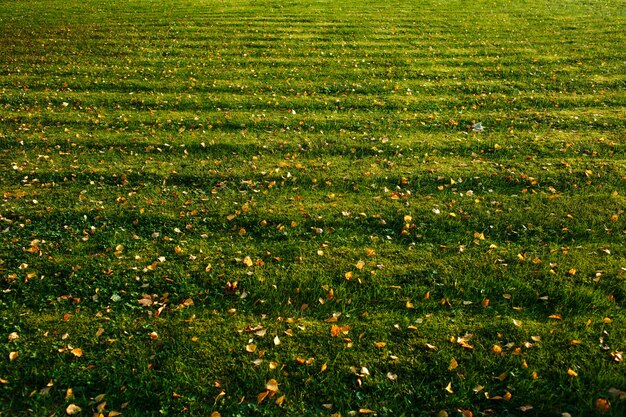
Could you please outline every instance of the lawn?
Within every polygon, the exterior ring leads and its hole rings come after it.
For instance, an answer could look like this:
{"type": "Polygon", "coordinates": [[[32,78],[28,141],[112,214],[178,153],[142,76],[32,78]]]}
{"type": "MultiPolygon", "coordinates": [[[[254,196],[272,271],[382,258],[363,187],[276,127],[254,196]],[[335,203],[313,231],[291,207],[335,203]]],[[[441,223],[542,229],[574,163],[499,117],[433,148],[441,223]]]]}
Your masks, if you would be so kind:
{"type": "Polygon", "coordinates": [[[621,1],[591,0],[422,0],[288,1],[207,0],[0,0],[0,416],[359,416],[626,416],[626,47],[626,5],[621,1]]]}

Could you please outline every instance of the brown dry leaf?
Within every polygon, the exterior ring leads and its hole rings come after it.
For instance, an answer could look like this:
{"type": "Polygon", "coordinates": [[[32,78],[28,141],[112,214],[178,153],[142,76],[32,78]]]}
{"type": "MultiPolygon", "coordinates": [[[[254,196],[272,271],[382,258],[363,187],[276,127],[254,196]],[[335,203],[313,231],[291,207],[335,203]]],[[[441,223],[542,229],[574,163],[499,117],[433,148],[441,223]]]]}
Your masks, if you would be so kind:
{"type": "Polygon", "coordinates": [[[359,270],[362,270],[365,265],[365,262],[361,260],[360,260],[356,263],[355,267],[359,270]]]}
{"type": "Polygon", "coordinates": [[[9,353],[9,360],[12,361],[16,360],[19,356],[19,353],[15,351],[13,351],[9,353]]]}
{"type": "Polygon", "coordinates": [[[568,376],[573,377],[577,377],[578,375],[578,373],[572,369],[570,368],[568,368],[567,372],[568,376]]]}
{"type": "Polygon", "coordinates": [[[269,379],[271,380],[267,381],[265,388],[269,391],[272,392],[278,392],[278,384],[276,380],[274,379],[269,379]]]}
{"type": "Polygon", "coordinates": [[[614,388],[610,388],[608,391],[609,395],[613,396],[611,397],[617,398],[621,400],[626,399],[626,391],[624,391],[614,388]]]}
{"type": "Polygon", "coordinates": [[[458,363],[455,358],[452,358],[449,365],[448,370],[451,370],[449,371],[456,369],[458,367],[458,363]]]}
{"type": "Polygon", "coordinates": [[[595,402],[595,406],[598,411],[602,413],[605,413],[611,410],[611,406],[607,399],[602,398],[598,398],[595,402]]]}
{"type": "Polygon", "coordinates": [[[489,306],[490,300],[488,299],[484,299],[481,303],[482,307],[486,308],[487,307],[489,306]]]}
{"type": "Polygon", "coordinates": [[[80,407],[74,404],[69,404],[66,409],[66,413],[69,415],[72,415],[80,413],[82,410],[80,407]]]}
{"type": "Polygon", "coordinates": [[[96,332],[95,336],[98,337],[102,335],[104,333],[104,329],[100,327],[96,332]]]}
{"type": "Polygon", "coordinates": [[[261,404],[270,393],[270,391],[263,391],[257,395],[257,398],[258,404],[261,404]]]}
{"type": "Polygon", "coordinates": [[[529,404],[525,405],[523,405],[517,408],[521,411],[524,412],[534,409],[533,405],[529,404]]]}
{"type": "Polygon", "coordinates": [[[374,345],[376,348],[381,348],[385,347],[387,343],[385,342],[375,342],[374,345]]]}
{"type": "Polygon", "coordinates": [[[460,412],[463,417],[473,417],[473,412],[472,414],[471,410],[467,410],[459,409],[458,411],[460,412]]]}

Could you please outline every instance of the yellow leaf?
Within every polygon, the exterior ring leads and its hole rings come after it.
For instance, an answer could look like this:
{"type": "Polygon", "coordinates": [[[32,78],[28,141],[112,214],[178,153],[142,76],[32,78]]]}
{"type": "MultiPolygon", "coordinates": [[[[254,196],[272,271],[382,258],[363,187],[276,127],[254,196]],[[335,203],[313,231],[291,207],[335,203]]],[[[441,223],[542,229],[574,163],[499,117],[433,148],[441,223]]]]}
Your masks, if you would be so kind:
{"type": "Polygon", "coordinates": [[[9,353],[9,360],[12,361],[16,360],[19,356],[19,353],[15,351],[13,351],[9,353]]]}
{"type": "Polygon", "coordinates": [[[320,372],[323,372],[327,370],[327,363],[324,363],[321,367],[320,372]]]}
{"type": "Polygon", "coordinates": [[[414,304],[412,302],[408,301],[406,303],[406,308],[409,309],[414,309],[414,304]]]}
{"type": "Polygon", "coordinates": [[[117,411],[111,411],[108,413],[108,417],[117,417],[121,415],[122,415],[122,413],[117,411]]]}
{"type": "Polygon", "coordinates": [[[386,342],[375,342],[374,345],[377,348],[382,348],[386,346],[386,342]]]}
{"type": "Polygon", "coordinates": [[[278,384],[276,380],[274,379],[269,379],[271,380],[267,381],[265,388],[269,391],[272,392],[277,392],[278,390],[278,384]]]}
{"type": "Polygon", "coordinates": [[[277,346],[281,344],[281,342],[278,336],[279,335],[276,335],[273,341],[275,346],[277,346]]]}
{"type": "Polygon", "coordinates": [[[449,382],[447,386],[446,385],[445,389],[448,393],[452,394],[455,392],[452,389],[451,382],[449,382]]]}
{"type": "Polygon", "coordinates": [[[344,274],[346,280],[351,280],[353,276],[353,273],[350,271],[349,271],[344,274]]]}
{"type": "Polygon", "coordinates": [[[5,379],[1,378],[0,379],[0,383],[3,384],[7,384],[9,381],[5,379]]]}
{"type": "Polygon", "coordinates": [[[519,320],[513,319],[513,323],[516,327],[520,327],[522,326],[522,322],[519,320]]]}
{"type": "Polygon", "coordinates": [[[80,413],[82,410],[80,407],[74,404],[70,404],[66,409],[66,413],[69,415],[72,415],[80,413]]]}
{"type": "Polygon", "coordinates": [[[361,408],[360,410],[359,408],[359,413],[362,414],[372,414],[376,412],[374,411],[369,409],[361,408]]]}
{"type": "Polygon", "coordinates": [[[76,357],[81,357],[83,354],[83,352],[81,348],[75,348],[71,350],[71,353],[76,357]]]}
{"type": "Polygon", "coordinates": [[[276,399],[276,401],[275,401],[277,405],[282,405],[285,399],[285,396],[283,395],[276,399]]]}
{"type": "Polygon", "coordinates": [[[273,370],[277,368],[278,367],[278,363],[274,361],[270,361],[268,366],[270,370],[273,370]]]}
{"type": "Polygon", "coordinates": [[[210,417],[221,417],[221,414],[217,411],[215,411],[211,413],[210,417]]]}
{"type": "Polygon", "coordinates": [[[253,266],[253,262],[251,258],[248,256],[246,256],[243,260],[243,264],[248,267],[252,267],[253,266]]]}
{"type": "Polygon", "coordinates": [[[455,358],[452,358],[449,365],[448,370],[453,370],[457,368],[458,367],[458,363],[455,358]]]}
{"type": "Polygon", "coordinates": [[[549,316],[548,317],[548,318],[556,320],[562,320],[562,316],[559,314],[554,314],[549,316]]]}
{"type": "Polygon", "coordinates": [[[578,373],[572,369],[570,368],[568,368],[567,374],[569,375],[567,376],[573,377],[577,377],[578,375],[578,373]]]}
{"type": "Polygon", "coordinates": [[[362,270],[365,265],[365,262],[360,260],[359,260],[355,266],[358,270],[362,270]]]}
{"type": "Polygon", "coordinates": [[[252,343],[247,345],[246,346],[245,350],[250,353],[252,353],[256,351],[257,347],[257,345],[252,343]]]}

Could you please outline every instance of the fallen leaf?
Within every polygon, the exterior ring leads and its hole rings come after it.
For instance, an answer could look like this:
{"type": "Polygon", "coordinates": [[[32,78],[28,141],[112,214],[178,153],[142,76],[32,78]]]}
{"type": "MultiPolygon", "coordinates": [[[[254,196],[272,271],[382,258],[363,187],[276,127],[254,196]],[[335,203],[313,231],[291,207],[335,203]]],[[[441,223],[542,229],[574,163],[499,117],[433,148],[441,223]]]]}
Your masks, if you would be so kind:
{"type": "Polygon", "coordinates": [[[13,351],[9,353],[9,360],[12,361],[16,360],[19,356],[19,353],[15,351],[13,351]]]}
{"type": "Polygon", "coordinates": [[[369,409],[361,408],[360,410],[359,408],[359,413],[362,414],[372,414],[376,412],[374,411],[369,409]]]}
{"type": "Polygon", "coordinates": [[[446,385],[445,389],[448,393],[452,394],[455,392],[452,389],[451,382],[449,382],[447,386],[446,385]]]}
{"type": "Polygon", "coordinates": [[[278,397],[275,402],[278,406],[282,405],[285,399],[285,398],[284,394],[283,396],[278,397]]]}
{"type": "Polygon", "coordinates": [[[263,391],[257,395],[257,398],[258,404],[261,404],[264,400],[270,393],[270,391],[263,391]]]}
{"type": "Polygon", "coordinates": [[[72,415],[80,413],[82,410],[80,407],[74,404],[69,404],[66,409],[66,413],[69,415],[72,415]]]}
{"type": "Polygon", "coordinates": [[[254,266],[253,265],[253,262],[249,256],[244,257],[244,258],[242,262],[245,266],[250,267],[254,266]]]}
{"type": "Polygon", "coordinates": [[[568,368],[567,374],[569,375],[567,376],[573,377],[577,377],[578,375],[578,373],[572,369],[570,368],[568,368]]]}
{"type": "Polygon", "coordinates": [[[448,370],[453,370],[457,368],[458,367],[458,363],[455,358],[452,358],[449,365],[448,370]]]}
{"type": "Polygon", "coordinates": [[[0,383],[3,384],[7,384],[9,381],[5,379],[1,378],[0,379],[0,383]]]}
{"type": "Polygon", "coordinates": [[[514,319],[513,318],[513,323],[516,327],[520,327],[522,326],[522,322],[518,320],[514,319]]]}
{"type": "Polygon", "coordinates": [[[391,373],[393,372],[388,372],[386,375],[389,380],[393,381],[397,380],[397,374],[391,373]]]}
{"type": "Polygon", "coordinates": [[[122,415],[122,413],[117,411],[111,411],[108,413],[108,417],[117,417],[121,415],[122,415]]]}
{"type": "Polygon", "coordinates": [[[257,346],[258,345],[251,343],[247,345],[246,344],[245,350],[250,353],[256,352],[257,346]]]}
{"type": "Polygon", "coordinates": [[[211,413],[210,417],[221,417],[221,414],[217,411],[215,411],[211,413]]]}
{"type": "Polygon", "coordinates": [[[276,335],[273,341],[275,346],[277,346],[281,344],[281,342],[278,336],[279,335],[276,335]]]}
{"type": "Polygon", "coordinates": [[[613,396],[611,397],[617,398],[621,400],[626,399],[626,391],[624,391],[614,388],[610,388],[608,391],[609,395],[613,396]]]}
{"type": "Polygon", "coordinates": [[[374,345],[377,348],[382,348],[386,346],[386,342],[375,342],[374,345]]]}
{"type": "Polygon", "coordinates": [[[278,384],[276,380],[274,379],[269,379],[271,380],[267,381],[265,386],[266,390],[270,391],[271,392],[278,392],[278,384]]]}
{"type": "Polygon", "coordinates": [[[598,411],[602,413],[605,413],[611,410],[611,406],[607,399],[602,398],[598,398],[595,402],[595,406],[598,411]]]}
{"type": "Polygon", "coordinates": [[[523,405],[517,408],[521,411],[524,412],[525,412],[533,409],[534,407],[530,404],[526,404],[528,405],[523,405]]]}
{"type": "Polygon", "coordinates": [[[548,318],[556,320],[562,320],[562,316],[559,314],[554,314],[549,316],[548,317],[548,318]]]}
{"type": "Polygon", "coordinates": [[[355,267],[359,270],[362,270],[365,265],[365,262],[360,260],[356,263],[355,267]]]}
{"type": "Polygon", "coordinates": [[[71,350],[71,353],[76,357],[81,357],[83,354],[83,352],[81,348],[75,348],[71,350]]]}

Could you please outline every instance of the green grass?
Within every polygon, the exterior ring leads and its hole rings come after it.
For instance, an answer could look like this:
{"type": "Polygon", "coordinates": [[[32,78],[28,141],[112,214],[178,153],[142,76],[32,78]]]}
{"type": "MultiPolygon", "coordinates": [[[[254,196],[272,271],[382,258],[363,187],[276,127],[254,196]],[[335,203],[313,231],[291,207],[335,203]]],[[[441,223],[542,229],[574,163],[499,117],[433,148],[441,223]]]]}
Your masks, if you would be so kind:
{"type": "Polygon", "coordinates": [[[496,415],[500,416],[625,415],[626,367],[621,355],[626,349],[626,47],[626,8],[619,1],[529,1],[298,1],[10,1],[0,1],[0,416],[65,415],[68,405],[80,406],[82,415],[212,415],[360,415],[371,409],[378,416],[496,415]],[[278,393],[258,401],[270,379],[278,381],[278,393]]]}

